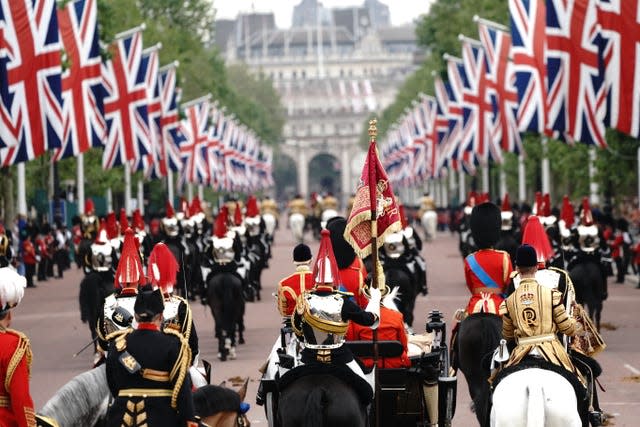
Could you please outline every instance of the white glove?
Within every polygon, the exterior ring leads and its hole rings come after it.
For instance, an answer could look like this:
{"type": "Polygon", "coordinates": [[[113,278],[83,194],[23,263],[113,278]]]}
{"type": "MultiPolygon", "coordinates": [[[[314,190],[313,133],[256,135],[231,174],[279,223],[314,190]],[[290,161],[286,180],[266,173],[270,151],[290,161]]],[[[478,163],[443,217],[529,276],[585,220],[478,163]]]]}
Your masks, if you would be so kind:
{"type": "Polygon", "coordinates": [[[370,298],[369,302],[365,310],[366,311],[372,313],[376,316],[376,321],[371,327],[371,329],[375,329],[379,326],[380,311],[381,291],[376,288],[369,288],[370,298]]]}

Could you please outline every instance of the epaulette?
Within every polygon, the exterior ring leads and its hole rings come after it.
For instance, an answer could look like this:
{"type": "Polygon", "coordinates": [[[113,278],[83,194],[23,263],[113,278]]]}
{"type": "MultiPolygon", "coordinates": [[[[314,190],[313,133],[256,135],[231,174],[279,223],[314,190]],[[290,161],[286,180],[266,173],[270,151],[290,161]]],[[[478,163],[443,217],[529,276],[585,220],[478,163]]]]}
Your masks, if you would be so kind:
{"type": "Polygon", "coordinates": [[[509,279],[513,279],[514,278],[518,275],[519,275],[519,272],[516,270],[514,270],[510,273],[509,278],[509,279]]]}
{"type": "Polygon", "coordinates": [[[179,339],[181,346],[179,355],[170,373],[171,380],[176,378],[171,400],[171,407],[176,410],[177,406],[177,400],[179,392],[183,384],[191,362],[191,350],[187,341],[182,334],[170,328],[166,328],[161,331],[168,335],[173,335],[179,339]]]}
{"type": "Polygon", "coordinates": [[[8,364],[4,384],[5,390],[9,390],[13,375],[16,369],[23,357],[26,357],[28,373],[30,376],[32,359],[32,353],[29,340],[26,335],[21,332],[11,329],[5,329],[5,333],[13,335],[19,339],[15,350],[8,364]]]}
{"type": "Polygon", "coordinates": [[[113,341],[115,342],[116,350],[120,352],[126,349],[126,339],[127,335],[134,331],[132,328],[126,328],[126,329],[115,331],[109,334],[104,339],[109,342],[113,341]]]}

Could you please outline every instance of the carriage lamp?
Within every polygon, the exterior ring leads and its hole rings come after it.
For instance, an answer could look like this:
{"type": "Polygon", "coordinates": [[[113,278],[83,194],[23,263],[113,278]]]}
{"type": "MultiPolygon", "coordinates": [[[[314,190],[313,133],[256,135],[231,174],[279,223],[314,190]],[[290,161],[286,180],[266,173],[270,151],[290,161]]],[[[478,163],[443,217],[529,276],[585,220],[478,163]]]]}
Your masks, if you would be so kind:
{"type": "Polygon", "coordinates": [[[445,339],[446,325],[443,319],[442,313],[438,310],[432,310],[428,315],[428,321],[425,328],[428,333],[435,332],[435,335],[433,341],[433,348],[440,348],[443,344],[447,344],[442,342],[445,339]]]}

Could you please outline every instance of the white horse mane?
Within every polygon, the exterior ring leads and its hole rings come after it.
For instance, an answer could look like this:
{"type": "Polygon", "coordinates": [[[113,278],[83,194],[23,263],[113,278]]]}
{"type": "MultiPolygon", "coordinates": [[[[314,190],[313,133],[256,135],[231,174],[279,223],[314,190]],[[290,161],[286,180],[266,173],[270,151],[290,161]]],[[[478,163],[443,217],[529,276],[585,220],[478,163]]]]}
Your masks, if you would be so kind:
{"type": "Polygon", "coordinates": [[[100,366],[78,375],[67,383],[51,397],[39,412],[40,414],[56,420],[60,426],[69,427],[90,427],[95,425],[101,417],[106,415],[110,393],[107,382],[105,365],[100,366]]]}
{"type": "Polygon", "coordinates": [[[399,310],[395,302],[396,298],[398,301],[400,298],[400,294],[399,287],[396,286],[384,297],[382,301],[382,305],[388,309],[396,311],[400,311],[399,310]]]}

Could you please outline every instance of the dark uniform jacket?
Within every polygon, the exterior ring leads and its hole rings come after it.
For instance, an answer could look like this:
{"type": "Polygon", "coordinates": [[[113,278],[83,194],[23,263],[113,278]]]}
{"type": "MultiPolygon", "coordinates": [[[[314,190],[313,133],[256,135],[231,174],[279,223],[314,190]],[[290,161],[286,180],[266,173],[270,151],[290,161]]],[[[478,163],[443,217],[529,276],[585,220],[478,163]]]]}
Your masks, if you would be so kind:
{"type": "Polygon", "coordinates": [[[188,343],[176,332],[170,330],[160,331],[148,323],[139,324],[137,330],[128,329],[120,333],[110,344],[106,364],[107,379],[114,401],[109,409],[107,427],[140,427],[144,426],[165,427],[179,427],[195,425],[194,410],[188,368],[192,359],[188,343]]]}

